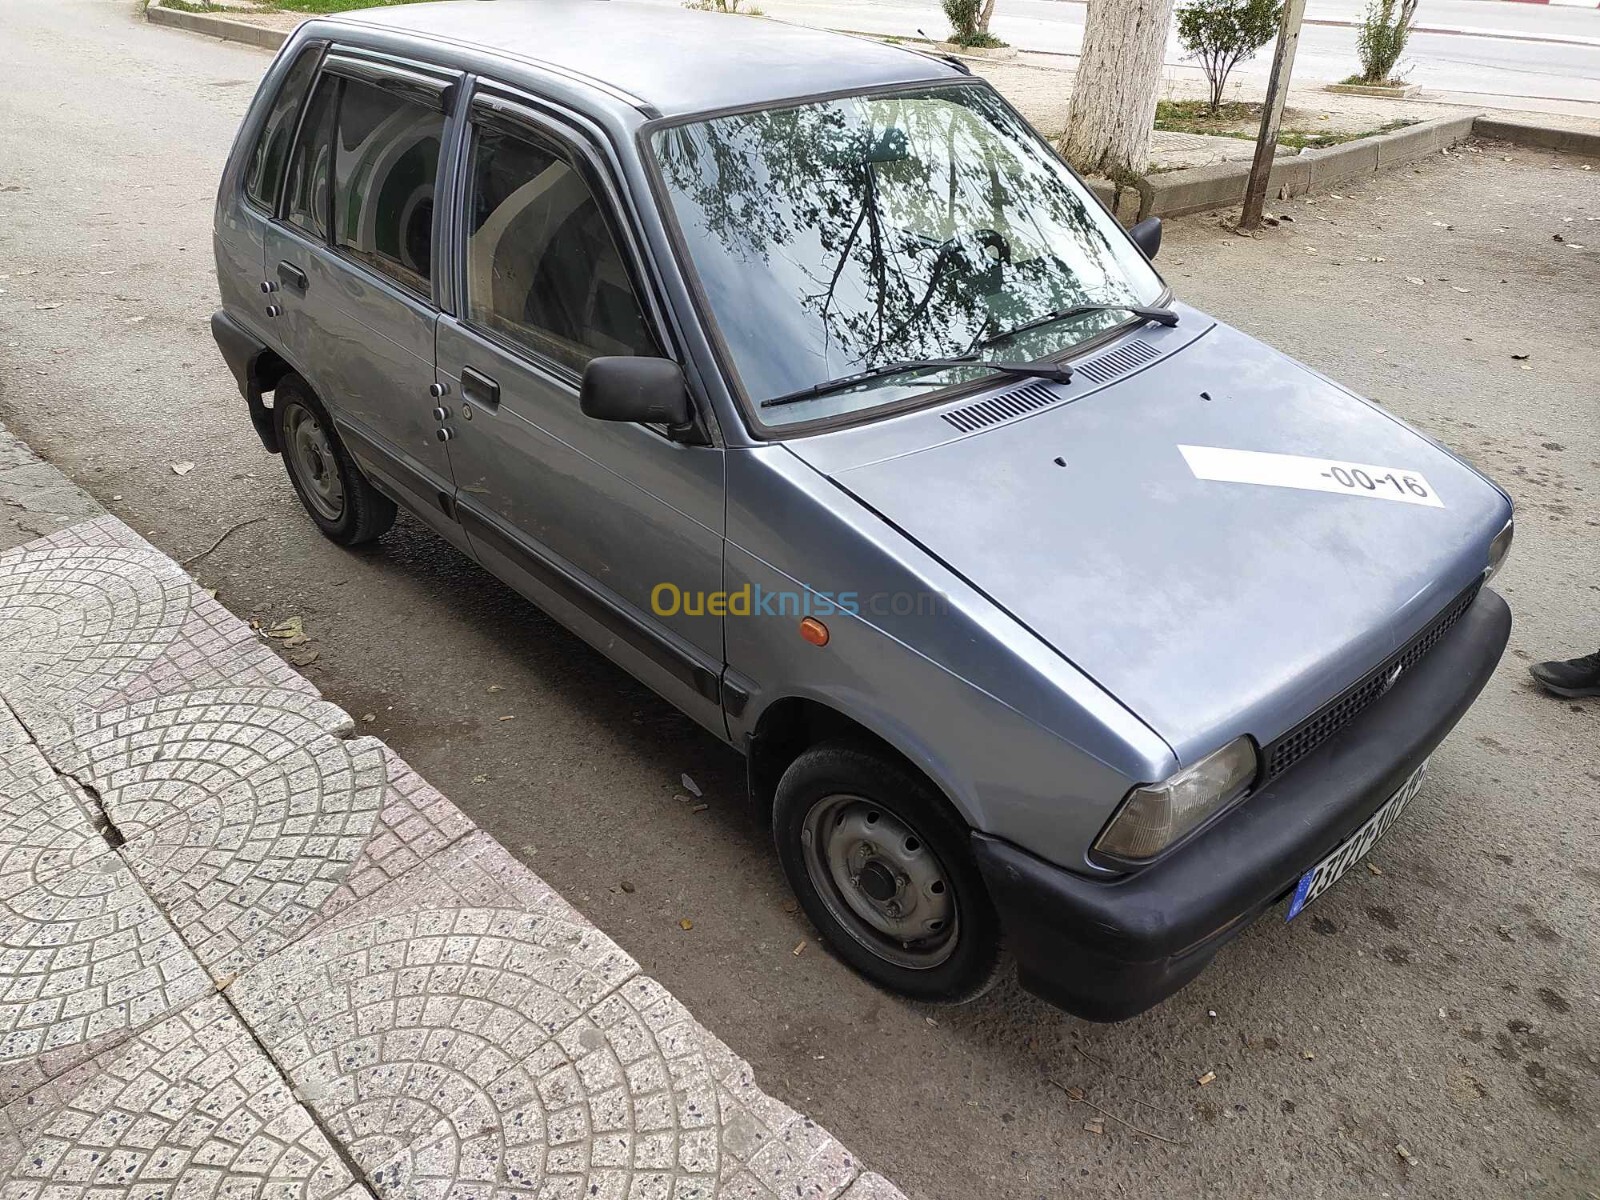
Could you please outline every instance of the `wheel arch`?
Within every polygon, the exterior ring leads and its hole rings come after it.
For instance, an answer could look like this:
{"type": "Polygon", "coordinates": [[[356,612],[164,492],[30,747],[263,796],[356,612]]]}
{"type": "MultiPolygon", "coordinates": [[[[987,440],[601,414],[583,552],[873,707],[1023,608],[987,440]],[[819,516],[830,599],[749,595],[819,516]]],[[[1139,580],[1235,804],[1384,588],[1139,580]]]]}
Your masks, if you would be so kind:
{"type": "Polygon", "coordinates": [[[823,698],[796,694],[776,698],[764,707],[746,739],[747,781],[750,801],[761,820],[769,820],[778,783],[786,768],[808,748],[832,740],[849,740],[884,753],[925,778],[969,827],[976,828],[971,811],[961,802],[960,793],[926,757],[909,752],[890,733],[823,698]]]}
{"type": "Polygon", "coordinates": [[[286,375],[298,372],[284,357],[223,309],[213,315],[211,323],[214,338],[236,380],[248,407],[250,419],[265,449],[271,453],[279,453],[281,449],[270,412],[263,400],[264,393],[274,390],[286,375]]]}

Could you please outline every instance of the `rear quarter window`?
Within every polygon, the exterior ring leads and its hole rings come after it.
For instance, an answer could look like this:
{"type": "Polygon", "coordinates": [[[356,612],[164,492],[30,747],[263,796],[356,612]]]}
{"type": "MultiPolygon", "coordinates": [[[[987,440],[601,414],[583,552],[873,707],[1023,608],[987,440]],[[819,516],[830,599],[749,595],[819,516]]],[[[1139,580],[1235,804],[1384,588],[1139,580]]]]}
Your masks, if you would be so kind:
{"type": "Polygon", "coordinates": [[[283,78],[264,123],[254,144],[244,178],[244,191],[253,203],[270,212],[275,209],[297,120],[317,64],[321,48],[312,46],[303,49],[283,78]]]}

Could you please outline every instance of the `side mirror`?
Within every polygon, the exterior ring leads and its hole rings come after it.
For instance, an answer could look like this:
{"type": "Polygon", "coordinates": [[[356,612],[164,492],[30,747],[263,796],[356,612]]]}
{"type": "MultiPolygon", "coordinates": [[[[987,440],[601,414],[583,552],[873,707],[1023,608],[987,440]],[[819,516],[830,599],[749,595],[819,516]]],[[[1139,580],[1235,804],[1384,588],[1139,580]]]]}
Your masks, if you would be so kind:
{"type": "Polygon", "coordinates": [[[1129,231],[1129,235],[1147,258],[1153,260],[1159,251],[1162,238],[1162,223],[1159,217],[1150,217],[1134,225],[1129,231]]]}
{"type": "Polygon", "coordinates": [[[689,425],[694,415],[682,369],[678,364],[664,358],[629,356],[604,356],[591,359],[583,374],[579,397],[580,409],[585,415],[598,420],[666,425],[675,428],[689,425]]]}

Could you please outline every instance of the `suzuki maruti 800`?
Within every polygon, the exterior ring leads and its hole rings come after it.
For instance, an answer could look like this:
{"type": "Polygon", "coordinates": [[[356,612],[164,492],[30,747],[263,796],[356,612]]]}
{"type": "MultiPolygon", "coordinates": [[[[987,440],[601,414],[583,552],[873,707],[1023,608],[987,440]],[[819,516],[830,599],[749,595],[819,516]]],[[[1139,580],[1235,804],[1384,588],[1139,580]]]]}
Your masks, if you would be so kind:
{"type": "Polygon", "coordinates": [[[1363,856],[1417,795],[1428,757],[1487,682],[1509,636],[1508,606],[1486,586],[1512,541],[1509,498],[1463,460],[1368,401],[1177,299],[1154,268],[1159,222],[1122,229],[1052,149],[996,92],[957,64],[911,50],[773,23],[601,0],[395,6],[302,23],[279,54],[245,120],[221,183],[215,237],[222,305],[212,325],[265,448],[280,455],[313,522],[343,545],[378,538],[402,506],[746,756],[750,791],[803,908],[838,955],[884,988],[931,1001],[974,997],[1013,959],[1026,988],[1095,1020],[1138,1013],[1183,985],[1255,917],[1276,905],[1293,918],[1363,856]]]}

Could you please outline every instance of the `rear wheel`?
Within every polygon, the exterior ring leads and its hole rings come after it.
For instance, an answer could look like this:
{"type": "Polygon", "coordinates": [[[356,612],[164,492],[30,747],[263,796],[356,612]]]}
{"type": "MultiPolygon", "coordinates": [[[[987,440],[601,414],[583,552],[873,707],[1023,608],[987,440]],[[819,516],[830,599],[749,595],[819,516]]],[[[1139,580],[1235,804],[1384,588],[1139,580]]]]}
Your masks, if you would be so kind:
{"type": "Polygon", "coordinates": [[[952,1003],[973,999],[991,987],[1002,967],[1000,924],[969,847],[970,831],[925,778],[891,755],[850,743],[830,742],[806,750],[789,766],[779,783],[774,808],[774,835],[781,864],[806,913],[835,953],[878,985],[919,1000],[952,1003]]]}
{"type": "Polygon", "coordinates": [[[301,378],[290,374],[278,383],[272,411],[280,450],[289,478],[309,515],[325,535],[340,545],[357,545],[377,538],[392,525],[396,514],[395,504],[371,486],[339,438],[324,407],[301,378]]]}

